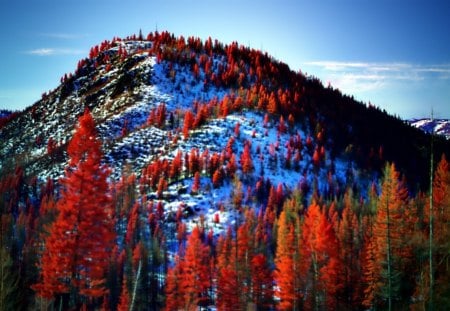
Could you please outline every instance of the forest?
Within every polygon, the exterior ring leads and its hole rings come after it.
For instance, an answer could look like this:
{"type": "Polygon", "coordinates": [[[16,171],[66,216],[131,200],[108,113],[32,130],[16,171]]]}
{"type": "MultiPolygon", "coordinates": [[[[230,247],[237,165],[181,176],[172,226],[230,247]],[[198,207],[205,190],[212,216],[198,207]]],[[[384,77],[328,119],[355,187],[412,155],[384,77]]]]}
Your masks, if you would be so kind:
{"type": "MultiPolygon", "coordinates": [[[[159,62],[166,62],[171,76],[174,63],[189,67],[193,77],[207,88],[215,87],[230,90],[223,98],[192,102],[192,107],[170,111],[164,103],[156,104],[140,128],[153,127],[168,131],[167,140],[171,144],[192,139],[209,121],[248,111],[257,111],[264,116],[260,131],[265,132],[271,123],[280,135],[290,136],[286,146],[271,145],[266,156],[288,170],[299,172],[305,160],[310,162],[304,172],[315,176],[313,183],[300,183],[294,189],[273,183],[258,166],[264,153],[250,139],[241,139],[241,130],[238,122],[223,151],[215,153],[201,146],[151,160],[139,171],[124,166],[119,178],[112,178],[112,170],[105,162],[105,146],[92,111],[99,108],[103,79],[76,90],[76,80],[95,71],[111,72],[119,63],[124,73],[109,95],[114,98],[130,92],[139,77],[129,75],[138,60],[115,39],[92,48],[89,58],[81,60],[75,73],[63,76],[58,91],[61,99],[76,91],[85,100],[69,140],[65,142],[37,136],[33,143],[46,147],[46,161],[52,165],[59,161],[65,163],[62,179],[42,181],[28,170],[26,160],[17,157],[1,167],[0,188],[0,310],[199,310],[367,310],[448,310],[450,306],[450,168],[446,152],[447,142],[424,134],[374,107],[363,105],[312,78],[290,71],[287,66],[258,51],[232,44],[224,46],[210,39],[205,42],[190,36],[187,41],[164,32],[127,39],[153,42],[149,52],[159,62]],[[230,189],[227,200],[210,206],[216,210],[212,224],[200,215],[196,226],[188,228],[185,221],[196,211],[181,205],[175,213],[165,207],[170,201],[169,186],[188,180],[189,189],[179,189],[193,196],[214,189],[230,189]],[[380,176],[363,189],[353,171],[341,182],[332,165],[339,156],[354,162],[360,176],[380,176]],[[214,230],[218,224],[227,227],[221,233],[214,230]],[[324,171],[328,180],[318,180],[319,173],[324,171]],[[230,212],[227,221],[221,219],[224,211],[230,212]],[[276,157],[281,149],[287,151],[281,158],[276,157]],[[225,61],[217,65],[214,57],[219,57],[225,61]],[[304,137],[297,132],[300,127],[307,133],[304,137]],[[110,53],[112,47],[118,47],[114,55],[110,53]]],[[[0,123],[1,138],[7,140],[9,122],[24,122],[27,113],[38,123],[41,117],[38,104],[21,113],[15,113],[0,123]]],[[[121,140],[135,130],[124,124],[118,136],[121,140]]],[[[43,93],[42,104],[54,95],[43,93]]],[[[133,53],[138,57],[145,51],[139,50],[133,53]]]]}

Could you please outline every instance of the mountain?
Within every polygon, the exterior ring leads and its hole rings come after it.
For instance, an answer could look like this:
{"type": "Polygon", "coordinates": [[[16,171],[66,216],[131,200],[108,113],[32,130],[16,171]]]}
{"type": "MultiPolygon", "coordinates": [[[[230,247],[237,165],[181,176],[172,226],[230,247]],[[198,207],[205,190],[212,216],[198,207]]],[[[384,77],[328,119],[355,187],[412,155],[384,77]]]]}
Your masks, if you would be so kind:
{"type": "MultiPolygon", "coordinates": [[[[423,191],[428,191],[431,136],[373,106],[358,102],[330,86],[326,87],[316,78],[292,71],[287,65],[259,51],[234,43],[224,45],[217,40],[177,37],[165,31],[102,42],[91,49],[89,57],[80,60],[74,73],[63,75],[60,85],[22,112],[6,115],[0,126],[0,213],[8,225],[2,231],[4,251],[12,263],[8,269],[20,282],[13,293],[24,309],[44,303],[79,309],[83,303],[94,309],[105,303],[113,310],[130,304],[135,297],[139,310],[158,309],[164,305],[176,309],[209,305],[224,309],[241,304],[242,309],[255,305],[259,308],[275,308],[279,302],[288,309],[299,303],[323,309],[326,304],[338,303],[341,309],[362,308],[362,297],[357,302],[342,297],[360,297],[350,287],[364,285],[361,277],[346,275],[346,287],[332,289],[337,282],[337,261],[349,269],[355,265],[362,269],[363,263],[355,260],[368,249],[367,225],[386,223],[375,209],[381,203],[399,199],[393,206],[395,225],[402,231],[416,219],[404,207],[413,206],[423,218],[423,191]],[[90,149],[86,146],[88,155],[80,156],[70,147],[73,140],[89,131],[88,141],[99,141],[103,155],[100,162],[109,168],[108,183],[116,241],[108,250],[111,259],[105,280],[96,282],[89,276],[92,257],[87,256],[77,269],[57,273],[68,273],[64,279],[54,275],[46,261],[63,256],[58,249],[85,249],[93,243],[78,240],[61,248],[59,243],[68,240],[69,229],[59,231],[64,237],[54,237],[56,229],[68,225],[61,211],[71,208],[67,196],[76,201],[76,177],[87,173],[82,163],[90,163],[89,172],[98,170],[97,163],[88,162],[90,149]],[[296,292],[304,292],[292,303],[282,282],[292,282],[303,287],[296,292]],[[317,256],[321,271],[311,276],[306,263],[317,256]],[[355,253],[336,253],[336,243],[350,243],[355,253]],[[294,266],[302,270],[307,281],[282,279],[300,272],[291,272],[294,266]],[[344,218],[357,246],[351,244],[343,232],[344,218]],[[302,265],[285,263],[301,255],[302,265]],[[96,134],[86,125],[93,116],[96,134]],[[187,294],[180,288],[201,291],[187,294]],[[390,187],[385,185],[386,179],[396,183],[390,187]],[[321,289],[310,287],[318,281],[321,289]],[[89,290],[79,289],[82,282],[89,290]],[[20,300],[18,291],[27,297],[20,300]],[[199,275],[200,285],[193,275],[199,275]],[[200,257],[210,260],[197,262],[200,257]]],[[[412,301],[416,280],[402,270],[398,305],[412,301]]],[[[437,164],[443,153],[449,158],[450,141],[437,136],[433,142],[437,164]]],[[[90,192],[89,200],[70,212],[76,214],[73,221],[81,221],[85,204],[95,209],[96,196],[90,192]]],[[[79,185],[94,185],[95,176],[86,176],[79,185]]],[[[93,234],[102,225],[97,221],[90,226],[93,234]]],[[[382,306],[384,300],[380,298],[373,305],[382,306]]],[[[421,229],[427,227],[422,218],[421,229]]]]}
{"type": "Polygon", "coordinates": [[[417,128],[421,129],[427,133],[434,133],[435,135],[439,135],[444,136],[448,139],[450,139],[450,120],[440,119],[421,118],[423,119],[412,119],[408,121],[411,125],[417,128]]]}
{"type": "MultiPolygon", "coordinates": [[[[140,145],[141,151],[132,150],[137,141],[149,141],[148,137],[159,137],[160,141],[154,141],[153,146],[160,145],[164,135],[174,132],[181,123],[184,111],[191,109],[195,114],[197,105],[219,105],[225,96],[233,102],[236,98],[242,102],[237,109],[229,108],[230,112],[255,111],[263,115],[268,112],[276,124],[280,115],[287,119],[290,113],[301,126],[304,140],[308,134],[313,140],[320,133],[331,159],[350,152],[359,165],[366,166],[368,161],[381,162],[374,158],[374,152],[383,149],[383,160],[394,161],[406,172],[411,168],[417,169],[418,158],[412,155],[426,156],[417,145],[427,146],[427,137],[411,130],[400,121],[373,107],[362,104],[330,87],[324,88],[318,79],[290,71],[286,65],[273,59],[266,54],[233,43],[225,46],[210,39],[204,44],[197,38],[190,38],[183,43],[169,34],[162,33],[143,40],[117,39],[106,41],[92,49],[88,58],[81,60],[75,73],[63,76],[59,87],[43,96],[41,100],[23,112],[2,129],[1,136],[5,143],[0,151],[1,163],[0,169],[11,168],[17,165],[25,167],[30,173],[55,178],[62,174],[62,166],[64,162],[64,147],[70,137],[78,117],[85,107],[89,107],[98,123],[107,156],[107,162],[120,170],[125,159],[139,170],[150,159],[137,156],[148,153],[151,144],[140,145]],[[176,123],[164,131],[147,123],[150,111],[161,103],[165,103],[167,112],[176,123]],[[49,141],[57,147],[57,156],[53,156],[50,167],[47,149],[49,141]],[[154,44],[155,37],[161,42],[154,44]]],[[[421,173],[411,177],[411,182],[423,182],[421,173]]],[[[437,144],[439,150],[449,150],[437,144]]],[[[375,165],[374,169],[380,169],[380,165],[375,165]]]]}

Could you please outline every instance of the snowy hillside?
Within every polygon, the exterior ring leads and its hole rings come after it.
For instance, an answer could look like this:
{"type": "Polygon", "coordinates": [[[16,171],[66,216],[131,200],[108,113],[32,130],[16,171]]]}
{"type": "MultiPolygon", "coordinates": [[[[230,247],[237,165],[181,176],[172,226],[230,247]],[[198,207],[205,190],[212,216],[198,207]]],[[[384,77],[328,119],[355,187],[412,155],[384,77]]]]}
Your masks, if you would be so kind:
{"type": "Polygon", "coordinates": [[[413,119],[408,121],[411,125],[415,127],[423,130],[428,133],[432,133],[432,132],[436,135],[440,135],[444,136],[448,139],[450,139],[450,122],[449,120],[441,119],[436,119],[432,120],[428,118],[423,118],[425,119],[413,119]]]}
{"type": "MultiPolygon", "coordinates": [[[[280,185],[288,193],[299,187],[309,189],[306,193],[309,197],[313,186],[319,193],[330,194],[346,186],[348,173],[353,174],[343,160],[332,159],[319,142],[307,124],[300,122],[290,125],[279,116],[265,116],[264,112],[244,108],[234,112],[231,105],[243,97],[227,87],[205,86],[205,72],[200,68],[198,75],[193,74],[191,66],[175,64],[164,60],[160,61],[144,49],[152,48],[151,42],[131,41],[123,41],[101,53],[110,57],[119,51],[131,56],[108,71],[106,64],[97,67],[93,73],[82,67],[80,71],[85,73],[70,78],[58,89],[19,118],[8,124],[7,129],[12,129],[0,150],[3,159],[7,159],[8,155],[21,153],[26,155],[27,173],[36,175],[41,184],[49,178],[56,180],[63,175],[66,163],[64,147],[70,139],[78,117],[86,106],[90,106],[94,117],[97,121],[99,134],[103,142],[105,163],[112,169],[111,179],[118,181],[125,167],[130,167],[137,176],[141,176],[143,169],[154,161],[162,159],[172,160],[180,150],[186,156],[194,150],[204,157],[203,161],[208,162],[211,156],[226,157],[221,162],[225,169],[231,155],[223,155],[231,139],[231,151],[239,161],[246,143],[250,143],[251,156],[254,164],[253,176],[245,178],[249,191],[253,192],[258,180],[274,185],[280,185]],[[216,110],[225,100],[230,106],[229,114],[213,118],[209,117],[185,138],[181,132],[184,116],[187,110],[197,113],[201,105],[216,105],[208,110],[216,110]],[[150,113],[160,108],[164,104],[166,121],[158,126],[149,122],[150,113]],[[134,82],[132,90],[119,84],[132,76],[134,82]],[[315,165],[312,158],[315,152],[321,154],[315,165]],[[67,87],[73,88],[65,95],[67,87]],[[17,124],[26,124],[25,129],[17,124]]],[[[170,200],[166,202],[168,211],[176,212],[180,205],[190,206],[197,211],[194,221],[202,214],[211,222],[218,205],[230,199],[230,184],[232,180],[228,180],[220,188],[213,187],[212,177],[205,166],[200,172],[202,189],[211,189],[201,192],[196,196],[176,195],[178,188],[192,188],[192,176],[169,184],[167,189],[170,200]]],[[[225,57],[213,56],[210,71],[217,74],[220,69],[229,66],[225,57]]],[[[1,161],[0,165],[8,165],[8,161],[1,161]]],[[[155,191],[150,197],[158,197],[155,191]]],[[[241,178],[245,175],[239,170],[241,178]]]]}

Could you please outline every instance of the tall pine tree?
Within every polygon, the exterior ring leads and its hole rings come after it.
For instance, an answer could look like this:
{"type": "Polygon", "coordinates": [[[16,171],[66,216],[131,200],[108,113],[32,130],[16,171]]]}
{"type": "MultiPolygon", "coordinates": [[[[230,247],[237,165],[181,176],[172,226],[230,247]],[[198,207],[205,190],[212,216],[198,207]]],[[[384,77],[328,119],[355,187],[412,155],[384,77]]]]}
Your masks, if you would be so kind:
{"type": "Polygon", "coordinates": [[[49,235],[45,241],[45,247],[40,264],[41,276],[39,283],[34,286],[39,296],[49,299],[55,298],[61,307],[77,307],[83,303],[94,304],[100,302],[95,299],[105,295],[107,291],[105,284],[105,269],[108,265],[110,252],[114,239],[111,199],[110,199],[107,180],[108,170],[101,162],[102,156],[101,143],[97,137],[94,119],[87,108],[84,113],[79,119],[79,123],[67,149],[70,160],[64,177],[61,181],[62,190],[57,205],[58,215],[56,220],[51,227],[49,235]]]}
{"type": "Polygon", "coordinates": [[[375,250],[375,262],[371,269],[374,269],[373,274],[378,276],[377,284],[372,295],[375,299],[375,304],[385,305],[389,311],[394,307],[394,302],[400,301],[402,286],[402,278],[406,277],[402,273],[402,269],[405,265],[405,261],[410,258],[410,250],[405,243],[405,239],[408,222],[408,215],[405,211],[408,203],[408,194],[403,182],[400,181],[399,174],[396,169],[394,164],[386,164],[381,187],[381,194],[377,206],[377,211],[373,231],[373,239],[375,250]]]}

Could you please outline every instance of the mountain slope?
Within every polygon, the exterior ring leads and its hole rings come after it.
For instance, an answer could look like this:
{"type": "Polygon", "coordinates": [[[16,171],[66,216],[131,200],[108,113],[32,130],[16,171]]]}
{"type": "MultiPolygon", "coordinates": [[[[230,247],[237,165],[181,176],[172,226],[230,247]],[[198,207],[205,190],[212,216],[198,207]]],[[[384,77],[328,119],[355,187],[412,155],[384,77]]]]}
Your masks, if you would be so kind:
{"type": "MultiPolygon", "coordinates": [[[[426,157],[420,146],[426,146],[427,138],[403,125],[401,121],[391,117],[371,107],[366,107],[332,89],[323,87],[319,81],[290,71],[286,65],[275,61],[257,51],[239,46],[235,43],[225,47],[219,43],[208,40],[203,47],[200,39],[190,38],[185,43],[183,38],[176,38],[166,33],[149,36],[148,40],[120,40],[106,41],[91,50],[90,58],[80,61],[76,74],[63,77],[61,86],[45,96],[2,129],[1,136],[5,144],[1,149],[2,169],[14,167],[16,163],[27,168],[32,175],[49,169],[47,151],[50,139],[56,150],[51,162],[62,165],[64,159],[63,150],[70,136],[77,117],[87,105],[91,109],[99,125],[99,131],[104,140],[109,160],[119,167],[128,159],[140,169],[148,159],[149,148],[155,148],[168,132],[176,132],[175,125],[164,133],[153,127],[147,127],[146,122],[150,112],[161,103],[165,103],[167,111],[180,126],[183,111],[193,107],[194,103],[206,104],[215,98],[219,104],[224,96],[240,98],[243,103],[238,110],[255,108],[261,112],[265,110],[274,118],[281,113],[286,121],[289,114],[293,115],[296,121],[301,123],[304,134],[315,138],[320,132],[325,137],[323,142],[333,158],[346,151],[351,153],[360,166],[372,165],[377,171],[381,167],[373,154],[383,148],[383,160],[395,161],[407,173],[412,167],[417,169],[418,157],[426,157]],[[134,141],[148,141],[149,135],[155,139],[152,144],[140,146],[142,152],[131,151],[134,141]],[[392,138],[392,132],[403,139],[392,138]],[[138,154],[147,159],[132,158],[138,154]],[[123,138],[122,131],[128,134],[123,138]],[[411,144],[415,140],[417,145],[411,144]]],[[[425,171],[409,178],[414,183],[422,180],[425,171]]],[[[62,173],[61,167],[53,166],[52,178],[62,173]]],[[[443,150],[439,142],[436,148],[443,150]]]]}

